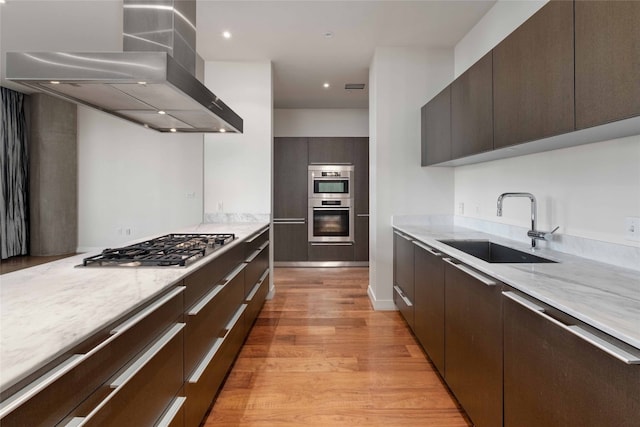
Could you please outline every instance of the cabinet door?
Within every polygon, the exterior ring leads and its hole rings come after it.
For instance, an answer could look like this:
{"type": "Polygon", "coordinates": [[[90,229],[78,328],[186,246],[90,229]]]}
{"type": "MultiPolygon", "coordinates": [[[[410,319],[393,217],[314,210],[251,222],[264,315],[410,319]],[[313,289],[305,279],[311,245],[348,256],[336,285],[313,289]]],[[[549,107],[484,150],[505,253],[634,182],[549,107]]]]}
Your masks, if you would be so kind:
{"type": "Polygon", "coordinates": [[[274,218],[303,219],[307,218],[307,205],[308,195],[307,191],[308,157],[307,138],[274,138],[274,218]]]}
{"type": "Polygon", "coordinates": [[[307,249],[308,241],[308,231],[306,221],[274,222],[274,241],[273,246],[275,262],[283,262],[308,261],[307,249]]]}
{"type": "Polygon", "coordinates": [[[576,102],[576,128],[580,129],[630,117],[640,115],[640,1],[585,1],[581,0],[575,2],[575,56],[576,102]]]}
{"type": "Polygon", "coordinates": [[[451,157],[455,159],[491,150],[493,149],[493,121],[492,76],[492,54],[490,51],[451,84],[451,157]]]}
{"type": "Polygon", "coordinates": [[[421,166],[427,166],[451,160],[451,86],[448,86],[438,94],[425,105],[421,108],[421,166]]]}
{"type": "Polygon", "coordinates": [[[569,132],[574,130],[574,90],[573,1],[552,0],[498,45],[493,51],[494,132],[494,149],[569,132]]]}
{"type": "Polygon", "coordinates": [[[309,164],[323,164],[342,163],[353,164],[354,160],[353,151],[353,138],[343,137],[319,137],[308,139],[309,159],[309,164]]]}
{"type": "Polygon", "coordinates": [[[355,253],[354,260],[365,262],[369,261],[369,214],[357,214],[355,221],[355,253]]]}
{"type": "Polygon", "coordinates": [[[394,245],[393,249],[394,253],[394,267],[393,271],[394,279],[394,285],[401,289],[399,293],[394,292],[394,302],[397,295],[400,297],[404,296],[407,300],[398,307],[412,330],[414,326],[414,318],[412,305],[414,298],[414,244],[409,238],[402,234],[394,231],[394,245]]]}
{"type": "Polygon", "coordinates": [[[618,360],[565,329],[557,323],[562,316],[551,312],[555,319],[547,316],[547,312],[531,306],[531,302],[521,298],[525,305],[510,298],[504,298],[504,427],[573,426],[589,427],[604,426],[637,426],[640,418],[640,365],[630,365],[618,360]]]}
{"type": "Polygon", "coordinates": [[[414,278],[415,282],[414,291],[414,333],[441,375],[444,375],[444,346],[445,342],[444,315],[445,304],[444,279],[444,263],[441,258],[441,254],[430,248],[426,249],[421,246],[417,245],[414,252],[415,265],[414,269],[415,273],[414,278]]]}
{"type": "Polygon", "coordinates": [[[445,272],[445,380],[476,427],[493,427],[502,425],[502,381],[503,377],[502,348],[502,306],[501,285],[477,273],[465,266],[457,266],[446,264],[445,272]]]}
{"type": "Polygon", "coordinates": [[[354,150],[354,187],[355,214],[369,214],[369,138],[352,138],[354,150]]]}

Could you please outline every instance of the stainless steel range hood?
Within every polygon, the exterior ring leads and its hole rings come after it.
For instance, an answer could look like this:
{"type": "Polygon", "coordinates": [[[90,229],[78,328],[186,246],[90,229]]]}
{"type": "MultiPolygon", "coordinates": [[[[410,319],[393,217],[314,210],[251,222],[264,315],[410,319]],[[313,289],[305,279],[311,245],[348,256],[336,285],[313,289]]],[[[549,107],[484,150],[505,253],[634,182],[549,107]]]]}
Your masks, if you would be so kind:
{"type": "Polygon", "coordinates": [[[6,54],[6,78],[34,89],[60,97],[73,102],[90,106],[128,120],[162,132],[233,132],[242,133],[244,120],[240,117],[201,83],[194,75],[199,58],[195,50],[195,1],[173,0],[141,1],[124,0],[124,27],[123,52],[84,53],[70,52],[10,52],[6,54]]]}

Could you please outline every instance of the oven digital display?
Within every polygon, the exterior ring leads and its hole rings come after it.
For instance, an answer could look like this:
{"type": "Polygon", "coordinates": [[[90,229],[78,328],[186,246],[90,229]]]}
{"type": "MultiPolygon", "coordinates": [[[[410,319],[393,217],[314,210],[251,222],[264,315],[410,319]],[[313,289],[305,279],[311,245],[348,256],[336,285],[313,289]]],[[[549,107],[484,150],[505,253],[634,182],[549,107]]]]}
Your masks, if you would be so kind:
{"type": "Polygon", "coordinates": [[[319,194],[348,194],[349,191],[348,186],[348,180],[316,180],[314,183],[314,193],[319,194]]]}

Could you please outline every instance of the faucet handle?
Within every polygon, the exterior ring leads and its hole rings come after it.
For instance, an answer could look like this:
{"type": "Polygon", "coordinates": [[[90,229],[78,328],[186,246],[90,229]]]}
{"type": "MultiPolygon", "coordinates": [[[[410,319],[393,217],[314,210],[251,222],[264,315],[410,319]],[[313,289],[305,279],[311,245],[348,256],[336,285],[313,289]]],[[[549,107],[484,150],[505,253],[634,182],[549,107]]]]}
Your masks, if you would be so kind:
{"type": "Polygon", "coordinates": [[[560,227],[561,226],[556,226],[552,231],[547,234],[552,234],[556,232],[560,227]]]}
{"type": "Polygon", "coordinates": [[[559,225],[550,232],[540,231],[536,231],[530,230],[527,232],[527,236],[533,239],[540,240],[547,240],[547,241],[551,240],[552,234],[559,229],[559,225]]]}

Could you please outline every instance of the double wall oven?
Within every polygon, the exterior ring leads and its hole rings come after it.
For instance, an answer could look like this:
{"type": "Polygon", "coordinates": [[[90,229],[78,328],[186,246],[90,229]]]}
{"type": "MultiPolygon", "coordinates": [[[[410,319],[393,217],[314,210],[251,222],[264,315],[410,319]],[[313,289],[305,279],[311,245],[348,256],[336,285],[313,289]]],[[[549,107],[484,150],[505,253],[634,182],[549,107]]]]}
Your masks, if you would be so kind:
{"type": "Polygon", "coordinates": [[[354,169],[353,165],[308,165],[308,209],[309,219],[308,232],[309,242],[316,243],[339,244],[337,243],[349,244],[354,241],[354,222],[352,180],[354,169]]]}

